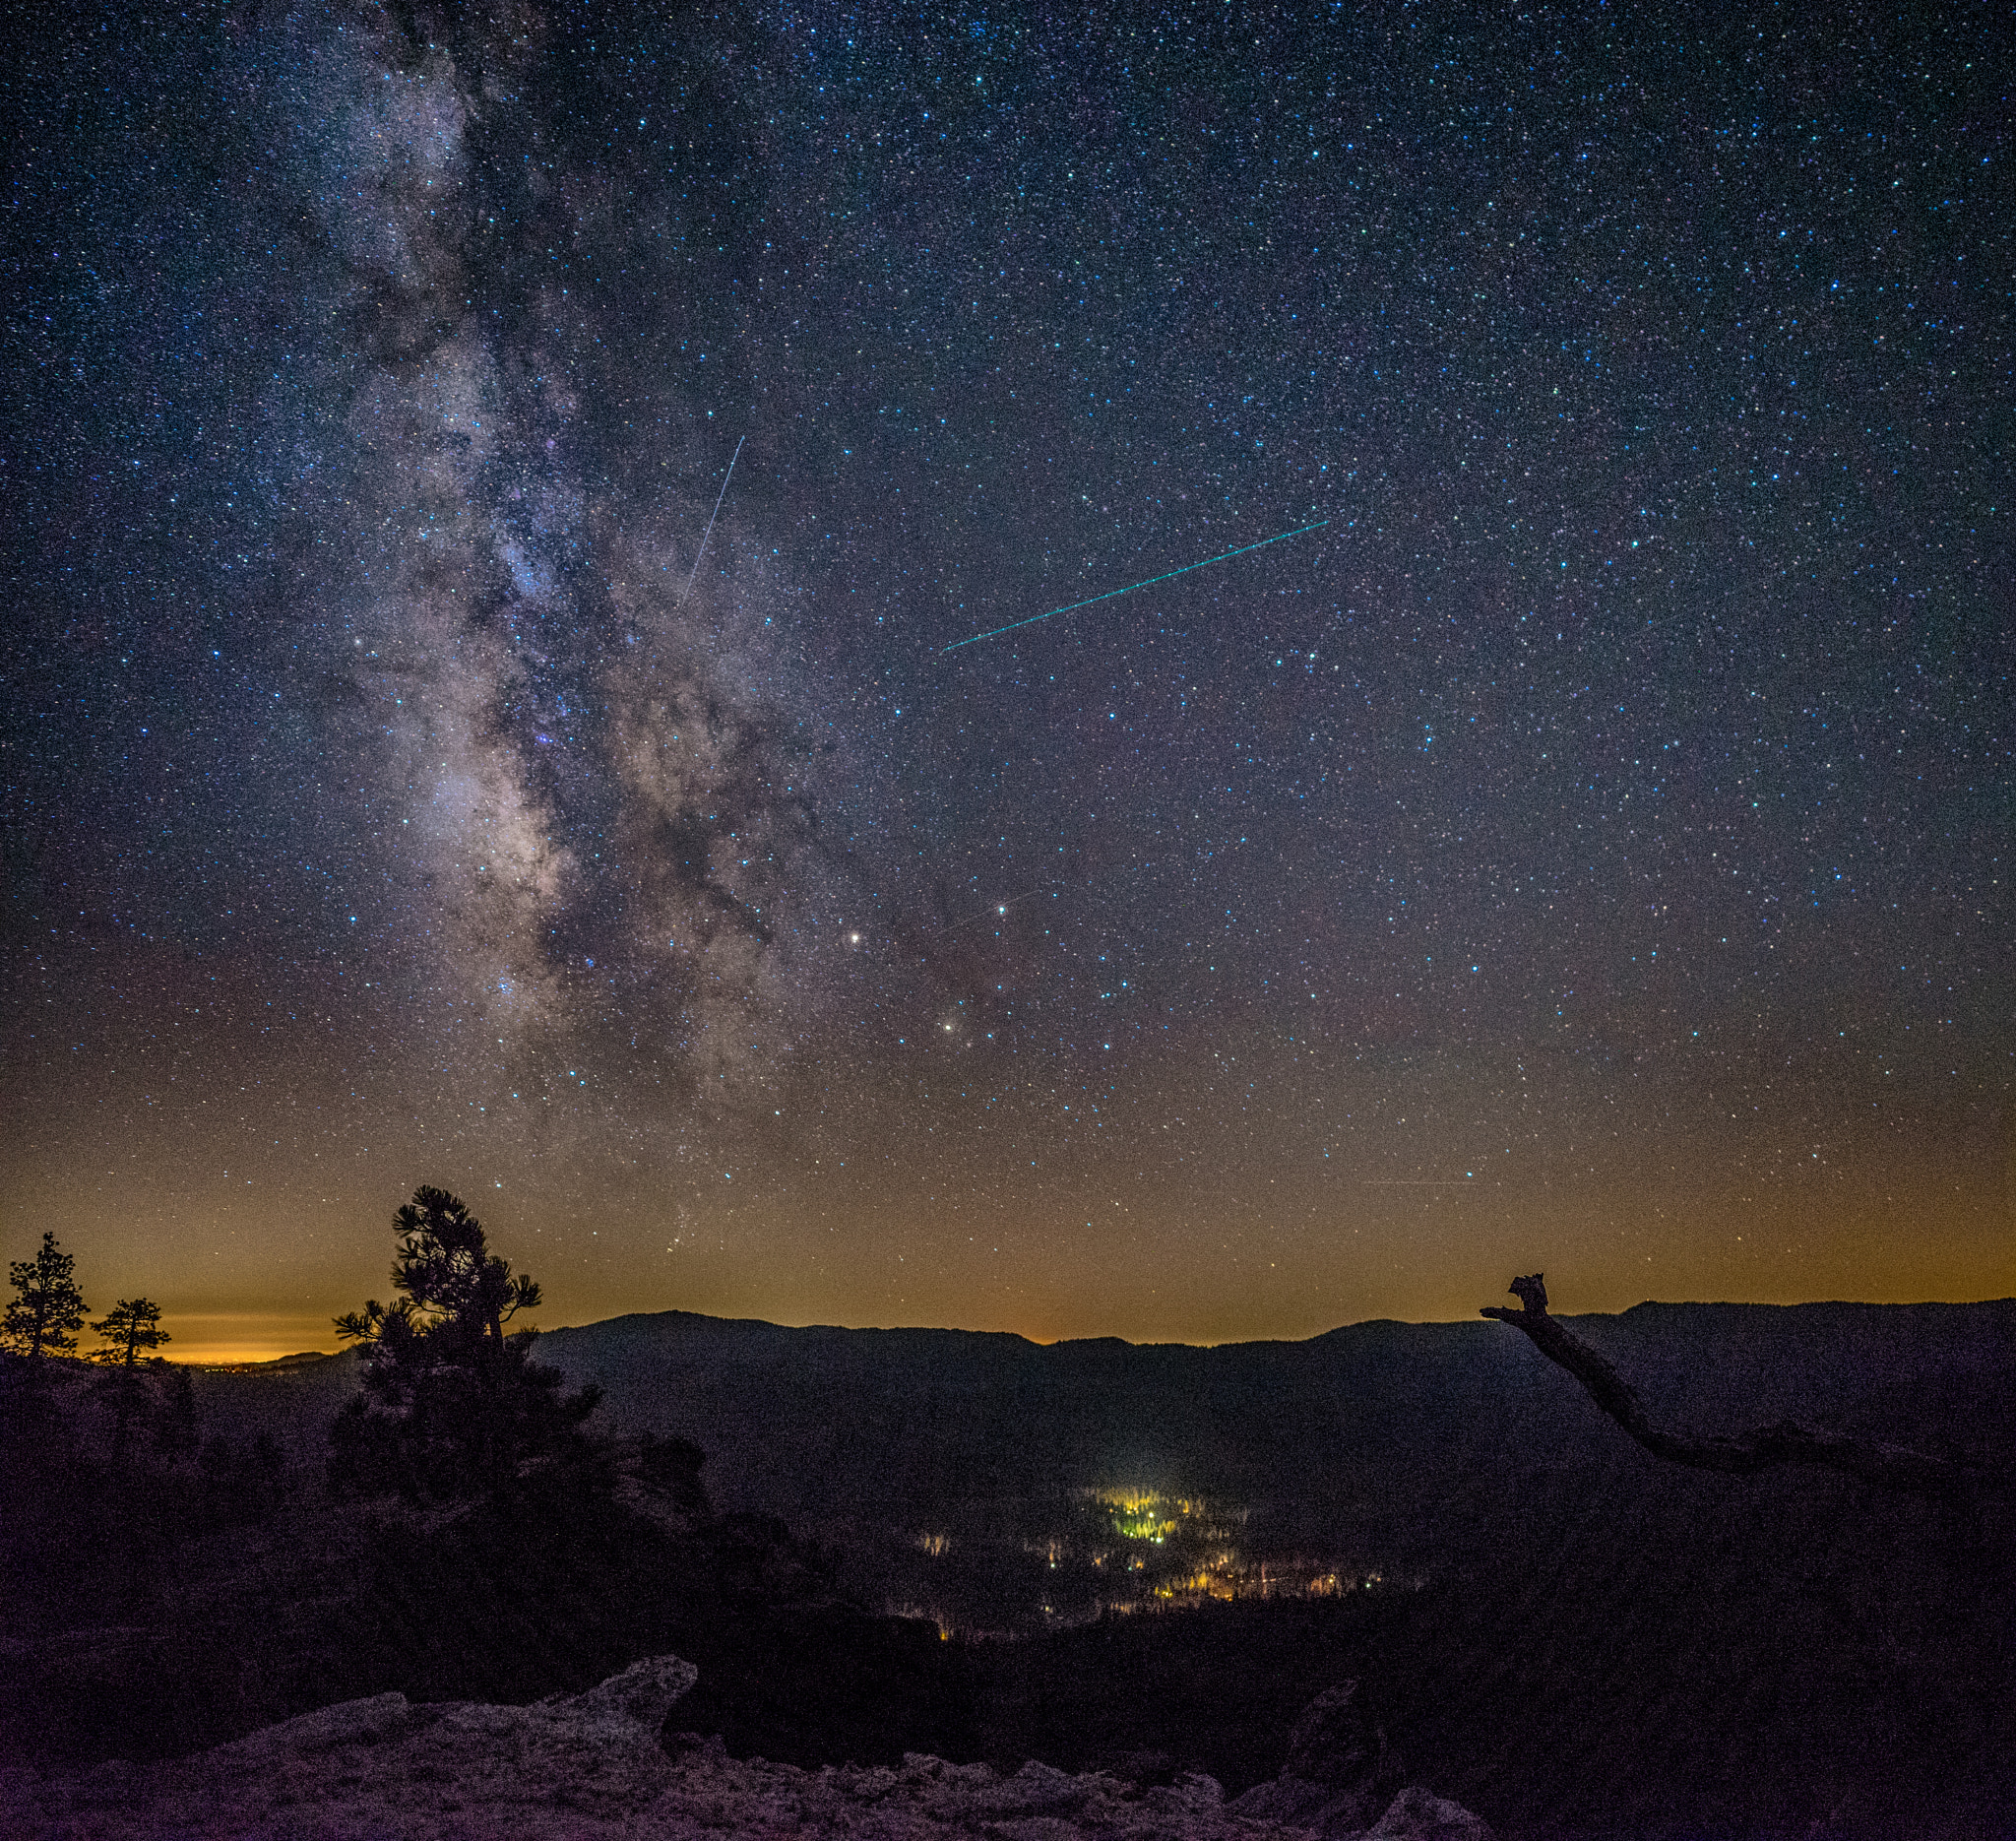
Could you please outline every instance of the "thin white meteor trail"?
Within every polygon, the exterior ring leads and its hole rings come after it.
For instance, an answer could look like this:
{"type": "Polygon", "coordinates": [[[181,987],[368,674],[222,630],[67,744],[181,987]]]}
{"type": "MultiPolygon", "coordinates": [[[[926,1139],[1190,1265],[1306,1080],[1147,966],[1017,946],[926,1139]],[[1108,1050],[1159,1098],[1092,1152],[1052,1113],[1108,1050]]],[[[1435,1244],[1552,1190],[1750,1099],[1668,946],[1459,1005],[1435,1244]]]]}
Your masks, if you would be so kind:
{"type": "Polygon", "coordinates": [[[1120,588],[1052,609],[1046,612],[968,637],[941,649],[941,655],[1033,624],[1151,586],[1155,584],[1290,539],[1326,526],[1331,520],[1325,519],[1143,580],[1120,588]]]}
{"type": "Polygon", "coordinates": [[[1061,892],[1058,887],[1046,886],[1008,898],[995,904],[983,913],[970,916],[964,920],[950,923],[941,929],[941,934],[948,935],[968,927],[1003,918],[1010,909],[1044,895],[1056,898],[1061,892]]]}
{"type": "Polygon", "coordinates": [[[695,581],[715,520],[724,501],[742,446],[746,440],[746,434],[739,439],[715,506],[708,522],[685,592],[681,598],[681,603],[689,596],[695,581]]]}

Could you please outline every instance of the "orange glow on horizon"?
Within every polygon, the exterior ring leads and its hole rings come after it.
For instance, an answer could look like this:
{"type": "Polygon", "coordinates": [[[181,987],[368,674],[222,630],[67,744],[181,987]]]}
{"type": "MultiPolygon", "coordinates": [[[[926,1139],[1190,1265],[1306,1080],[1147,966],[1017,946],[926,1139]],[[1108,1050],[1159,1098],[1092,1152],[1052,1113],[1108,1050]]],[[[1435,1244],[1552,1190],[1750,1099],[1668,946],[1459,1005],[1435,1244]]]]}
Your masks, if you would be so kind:
{"type": "Polygon", "coordinates": [[[289,1356],[313,1354],[328,1357],[342,1352],[337,1350],[310,1351],[290,1348],[281,1349],[266,1343],[243,1343],[239,1344],[209,1345],[180,1351],[168,1358],[169,1365],[201,1368],[212,1368],[269,1365],[289,1356]]]}

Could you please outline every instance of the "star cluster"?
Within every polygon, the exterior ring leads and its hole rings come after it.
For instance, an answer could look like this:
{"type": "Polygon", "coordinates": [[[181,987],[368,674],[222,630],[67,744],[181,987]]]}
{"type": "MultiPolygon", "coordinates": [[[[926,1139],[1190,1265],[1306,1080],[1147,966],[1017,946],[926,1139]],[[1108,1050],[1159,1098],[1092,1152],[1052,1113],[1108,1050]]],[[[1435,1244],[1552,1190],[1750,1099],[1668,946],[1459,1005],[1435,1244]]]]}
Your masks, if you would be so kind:
{"type": "Polygon", "coordinates": [[[1215,1339],[1474,1309],[1513,1268],[1560,1272],[1569,1307],[1660,1297],[1982,1297],[2011,1288],[2011,780],[2009,152],[2004,26],[1968,6],[1937,20],[1639,9],[1118,10],[514,7],[116,12],[49,27],[14,77],[7,513],[8,1220],[55,1228],[107,1286],[146,1289],[207,1349],[306,1347],[381,1274],[390,1209],[419,1181],[459,1188],[571,1318],[672,1305],[776,1317],[1215,1339]]]}

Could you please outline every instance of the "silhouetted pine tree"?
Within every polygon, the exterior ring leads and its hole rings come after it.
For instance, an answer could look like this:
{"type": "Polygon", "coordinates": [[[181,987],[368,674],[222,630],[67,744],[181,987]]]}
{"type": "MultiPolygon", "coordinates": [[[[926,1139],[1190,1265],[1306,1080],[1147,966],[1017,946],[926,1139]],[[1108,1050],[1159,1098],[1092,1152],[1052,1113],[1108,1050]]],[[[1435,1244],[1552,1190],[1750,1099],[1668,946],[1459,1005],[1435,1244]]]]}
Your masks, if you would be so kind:
{"type": "Polygon", "coordinates": [[[45,1231],[36,1258],[10,1264],[10,1282],[19,1296],[10,1301],[0,1322],[0,1344],[36,1362],[47,1352],[65,1353],[78,1347],[74,1331],[83,1325],[88,1307],[73,1280],[74,1258],[57,1250],[54,1235],[45,1231]]]}
{"type": "Polygon", "coordinates": [[[115,1428],[113,1451],[115,1465],[123,1456],[129,1424],[147,1403],[137,1365],[141,1351],[151,1351],[171,1339],[170,1333],[159,1327],[160,1307],[150,1300],[119,1300],[111,1313],[92,1325],[93,1332],[106,1340],[108,1347],[93,1352],[92,1360],[115,1370],[106,1387],[114,1417],[115,1428]]]}
{"type": "Polygon", "coordinates": [[[536,1330],[504,1331],[506,1321],[540,1302],[539,1286],[489,1251],[481,1225],[457,1196],[424,1186],[394,1216],[401,1242],[391,1278],[398,1297],[389,1306],[376,1301],[335,1320],[341,1336],[366,1344],[363,1391],[332,1424],[331,1484],[361,1494],[397,1492],[411,1502],[509,1492],[538,1473],[565,1473],[574,1482],[593,1481],[602,1466],[601,1448],[581,1429],[600,1400],[598,1387],[567,1395],[559,1371],[531,1361],[536,1330]]]}
{"type": "Polygon", "coordinates": [[[91,1325],[94,1333],[106,1340],[108,1347],[93,1353],[93,1360],[109,1365],[116,1365],[131,1370],[142,1351],[150,1352],[172,1339],[171,1334],[159,1327],[160,1306],[143,1298],[129,1301],[121,1300],[107,1316],[91,1325]]]}

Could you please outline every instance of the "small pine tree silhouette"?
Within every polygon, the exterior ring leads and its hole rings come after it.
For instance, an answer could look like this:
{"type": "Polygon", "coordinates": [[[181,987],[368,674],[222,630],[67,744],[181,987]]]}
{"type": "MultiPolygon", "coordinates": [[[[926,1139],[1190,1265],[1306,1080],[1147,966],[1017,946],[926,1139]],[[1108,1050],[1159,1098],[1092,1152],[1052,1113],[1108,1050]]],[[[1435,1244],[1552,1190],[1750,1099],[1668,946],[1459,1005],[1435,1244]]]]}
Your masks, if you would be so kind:
{"type": "Polygon", "coordinates": [[[107,1341],[108,1348],[93,1352],[92,1360],[106,1365],[115,1365],[131,1369],[141,1352],[153,1350],[172,1339],[170,1333],[159,1328],[160,1306],[142,1297],[133,1301],[121,1300],[107,1316],[91,1325],[93,1332],[107,1341]]]}
{"type": "Polygon", "coordinates": [[[148,1299],[120,1300],[108,1315],[91,1325],[94,1333],[105,1339],[108,1347],[93,1352],[92,1360],[115,1370],[106,1383],[115,1422],[113,1452],[115,1464],[123,1459],[129,1425],[144,1403],[145,1391],[137,1368],[141,1351],[151,1351],[171,1340],[169,1332],[159,1328],[160,1306],[148,1299]]]}
{"type": "Polygon", "coordinates": [[[0,1324],[0,1343],[37,1363],[45,1353],[65,1353],[78,1347],[74,1332],[83,1325],[88,1307],[73,1279],[74,1257],[59,1251],[53,1233],[45,1232],[36,1258],[10,1264],[10,1282],[18,1295],[7,1306],[0,1324]]]}

